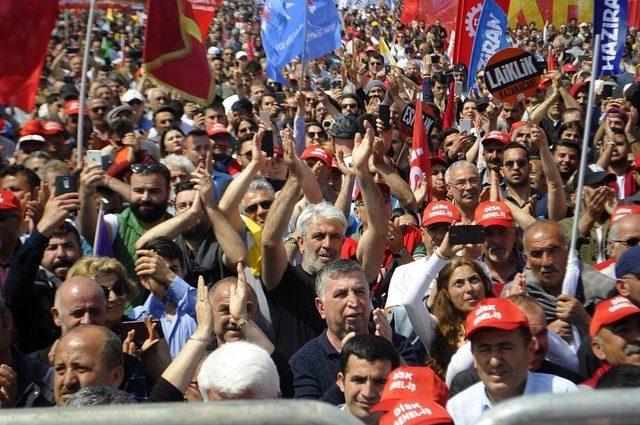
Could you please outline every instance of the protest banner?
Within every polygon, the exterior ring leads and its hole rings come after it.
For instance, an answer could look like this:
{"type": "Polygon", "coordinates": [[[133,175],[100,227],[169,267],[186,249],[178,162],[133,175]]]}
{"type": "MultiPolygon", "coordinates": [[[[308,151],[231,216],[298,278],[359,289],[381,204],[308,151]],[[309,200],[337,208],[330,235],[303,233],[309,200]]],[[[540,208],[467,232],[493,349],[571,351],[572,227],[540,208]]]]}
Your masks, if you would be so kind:
{"type": "Polygon", "coordinates": [[[515,103],[522,101],[529,97],[533,96],[541,79],[542,72],[536,65],[536,60],[530,53],[518,48],[508,48],[499,51],[490,58],[486,65],[484,79],[488,89],[496,98],[504,102],[515,103]]]}

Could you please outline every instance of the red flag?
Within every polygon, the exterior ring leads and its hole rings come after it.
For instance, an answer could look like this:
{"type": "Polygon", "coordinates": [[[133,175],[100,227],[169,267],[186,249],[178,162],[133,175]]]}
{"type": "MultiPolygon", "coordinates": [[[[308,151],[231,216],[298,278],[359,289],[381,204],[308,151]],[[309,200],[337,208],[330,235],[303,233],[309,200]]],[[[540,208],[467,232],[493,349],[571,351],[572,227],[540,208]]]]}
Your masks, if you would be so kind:
{"type": "Polygon", "coordinates": [[[427,197],[426,202],[429,202],[431,198],[431,175],[430,152],[424,127],[422,108],[422,101],[417,100],[414,122],[411,152],[410,173],[410,188],[415,191],[419,182],[425,180],[428,187],[427,197]]]}
{"type": "Polygon", "coordinates": [[[445,111],[443,119],[443,128],[451,128],[455,121],[455,108],[456,104],[455,100],[454,83],[452,82],[449,87],[449,92],[445,111]]]}
{"type": "Polygon", "coordinates": [[[220,2],[219,0],[189,0],[192,5],[194,17],[200,29],[203,39],[205,39],[208,34],[210,25],[217,13],[220,2]]]}
{"type": "Polygon", "coordinates": [[[0,63],[0,104],[15,106],[27,111],[33,110],[41,73],[46,55],[47,47],[57,15],[58,5],[57,0],[3,0],[0,4],[0,39],[3,45],[0,63]]]}
{"type": "Polygon", "coordinates": [[[547,54],[547,72],[549,72],[553,71],[557,69],[557,65],[555,59],[553,55],[552,49],[548,49],[547,54]]]}
{"type": "Polygon", "coordinates": [[[185,98],[200,104],[207,104],[211,102],[215,94],[215,89],[210,67],[207,60],[204,41],[200,29],[196,23],[191,5],[188,0],[149,0],[147,4],[148,19],[147,24],[143,57],[143,72],[150,79],[179,93],[185,98]]]}
{"type": "Polygon", "coordinates": [[[468,66],[470,65],[470,60],[478,22],[482,10],[483,0],[458,0],[457,17],[451,28],[455,28],[456,35],[454,48],[453,63],[463,63],[468,66]]]}

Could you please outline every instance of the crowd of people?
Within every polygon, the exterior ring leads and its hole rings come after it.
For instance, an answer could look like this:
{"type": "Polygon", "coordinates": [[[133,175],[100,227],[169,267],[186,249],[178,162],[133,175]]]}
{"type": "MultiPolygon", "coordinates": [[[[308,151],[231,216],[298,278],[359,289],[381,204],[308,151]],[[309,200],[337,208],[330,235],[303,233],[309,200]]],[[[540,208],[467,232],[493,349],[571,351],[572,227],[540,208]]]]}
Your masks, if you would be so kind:
{"type": "Polygon", "coordinates": [[[295,398],[325,401],[367,423],[476,423],[482,413],[505,400],[537,393],[561,393],[640,385],[640,86],[640,31],[630,27],[620,76],[596,80],[575,256],[569,255],[592,63],[592,23],[578,22],[519,25],[509,30],[509,43],[532,53],[545,72],[534,96],[520,103],[502,103],[488,92],[481,68],[468,88],[467,65],[453,62],[447,53],[450,33],[439,21],[404,24],[383,6],[341,11],[344,28],[343,48],[303,64],[296,60],[284,70],[288,86],[266,79],[258,9],[251,0],[223,2],[205,40],[217,95],[210,105],[195,104],[168,87],[153,84],[140,69],[146,16],[142,8],[98,11],[92,31],[86,109],[79,102],[86,12],[61,14],[49,44],[35,111],[23,111],[5,105],[0,116],[0,407],[72,406],[163,401],[214,402],[219,400],[295,398]],[[401,126],[402,115],[417,97],[436,114],[428,136],[431,172],[411,190],[412,134],[401,126]],[[77,155],[79,116],[84,122],[83,154],[77,155]],[[379,52],[384,39],[397,64],[379,52]],[[445,126],[445,115],[453,102],[453,121],[445,126]],[[456,82],[462,82],[462,93],[452,93],[456,82]]]}

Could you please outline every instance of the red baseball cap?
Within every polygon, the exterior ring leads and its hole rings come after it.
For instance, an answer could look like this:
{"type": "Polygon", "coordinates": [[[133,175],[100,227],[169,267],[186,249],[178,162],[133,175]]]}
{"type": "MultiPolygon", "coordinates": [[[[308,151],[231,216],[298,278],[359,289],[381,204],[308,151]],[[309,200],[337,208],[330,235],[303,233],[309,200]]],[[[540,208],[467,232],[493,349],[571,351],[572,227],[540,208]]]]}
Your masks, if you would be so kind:
{"type": "Polygon", "coordinates": [[[589,331],[592,338],[599,332],[602,327],[619,321],[631,315],[640,314],[640,309],[627,298],[623,296],[619,295],[599,303],[596,307],[590,324],[589,331]]]}
{"type": "MultiPolygon", "coordinates": [[[[73,99],[75,100],[70,100],[66,102],[64,109],[66,115],[75,115],[79,114],[80,108],[80,102],[81,101],[73,99]]],[[[83,110],[83,115],[89,115],[89,110],[85,107],[83,110]]]]}
{"type": "Polygon", "coordinates": [[[21,207],[19,199],[9,190],[0,190],[0,211],[21,211],[21,207]]]}
{"type": "MultiPolygon", "coordinates": [[[[375,183],[383,195],[391,196],[390,195],[390,188],[386,183],[382,182],[375,183]]],[[[361,198],[361,191],[359,185],[355,190],[354,196],[354,200],[357,200],[361,198]]]]}
{"type": "Polygon", "coordinates": [[[19,134],[21,137],[29,135],[43,135],[45,134],[43,126],[40,120],[36,119],[32,119],[25,122],[21,127],[19,131],[19,134]]]}
{"type": "Polygon", "coordinates": [[[443,158],[435,156],[430,156],[429,159],[431,166],[437,165],[441,165],[445,167],[445,168],[449,166],[448,165],[446,161],[443,158]]]}
{"type": "Polygon", "coordinates": [[[506,330],[513,330],[520,327],[529,328],[529,323],[527,317],[519,307],[509,299],[503,298],[485,298],[479,302],[469,314],[466,319],[466,331],[465,338],[468,339],[477,331],[484,328],[492,328],[506,330]]]}
{"type": "Polygon", "coordinates": [[[428,204],[423,212],[422,219],[422,227],[437,223],[447,223],[452,224],[461,220],[461,214],[455,205],[447,201],[435,201],[428,204]]]}
{"type": "Polygon", "coordinates": [[[543,77],[540,81],[537,87],[538,90],[545,90],[551,85],[553,81],[552,78],[547,77],[543,77]]]}
{"type": "Polygon", "coordinates": [[[331,167],[333,159],[333,154],[328,150],[320,146],[309,146],[302,154],[300,159],[307,159],[312,158],[317,159],[324,163],[327,167],[331,167]]]}
{"type": "Polygon", "coordinates": [[[506,132],[498,130],[492,130],[494,131],[490,131],[482,140],[482,144],[489,140],[495,140],[500,142],[504,144],[508,144],[511,140],[509,136],[506,132]]]}
{"type": "Polygon", "coordinates": [[[224,125],[219,123],[213,123],[215,124],[211,124],[207,125],[205,129],[209,137],[215,136],[221,134],[225,134],[229,135],[229,133],[224,125]]]}
{"type": "Polygon", "coordinates": [[[506,203],[499,201],[486,201],[479,204],[475,211],[474,220],[476,224],[486,227],[497,225],[498,226],[507,227],[511,227],[513,221],[513,217],[509,208],[506,203]]]}
{"type": "Polygon", "coordinates": [[[369,410],[374,411],[389,411],[393,409],[393,404],[397,402],[409,400],[434,401],[443,405],[447,403],[449,391],[445,383],[429,367],[401,366],[392,371],[389,376],[379,402],[369,410]]]}
{"type": "Polygon", "coordinates": [[[611,216],[610,225],[622,218],[628,215],[640,213],[640,205],[635,204],[626,205],[618,206],[613,212],[611,216]]]}
{"type": "Polygon", "coordinates": [[[55,121],[46,121],[43,125],[43,134],[48,136],[55,135],[59,133],[62,133],[64,130],[61,124],[55,121]]]}
{"type": "Polygon", "coordinates": [[[577,72],[578,70],[576,66],[572,64],[568,63],[564,65],[563,64],[562,71],[567,73],[570,72],[577,72]]]}
{"type": "Polygon", "coordinates": [[[526,125],[528,125],[530,124],[526,121],[517,121],[511,125],[510,131],[510,135],[512,139],[513,137],[515,132],[520,128],[526,125]]]}
{"type": "Polygon", "coordinates": [[[413,400],[409,401],[399,401],[393,404],[392,408],[380,418],[379,425],[425,425],[448,424],[452,424],[453,420],[445,408],[433,401],[421,400],[413,400]]]}
{"type": "Polygon", "coordinates": [[[569,94],[573,97],[575,98],[576,97],[578,92],[585,87],[589,87],[589,81],[585,81],[576,84],[572,86],[569,90],[569,94]]]}

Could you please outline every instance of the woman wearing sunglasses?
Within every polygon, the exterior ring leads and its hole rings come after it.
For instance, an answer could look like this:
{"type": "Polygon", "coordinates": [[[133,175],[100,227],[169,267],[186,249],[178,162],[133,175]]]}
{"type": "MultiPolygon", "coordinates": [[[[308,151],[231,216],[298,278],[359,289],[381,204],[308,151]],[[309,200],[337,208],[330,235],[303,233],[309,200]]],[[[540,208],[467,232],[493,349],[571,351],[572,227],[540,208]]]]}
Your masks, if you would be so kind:
{"type": "Polygon", "coordinates": [[[124,320],[128,320],[124,315],[126,301],[135,297],[138,292],[136,285],[128,278],[125,268],[119,261],[108,257],[86,256],[76,262],[67,274],[67,278],[75,276],[83,276],[88,277],[96,281],[103,289],[107,298],[106,322],[105,326],[113,330],[116,327],[124,320]]]}

